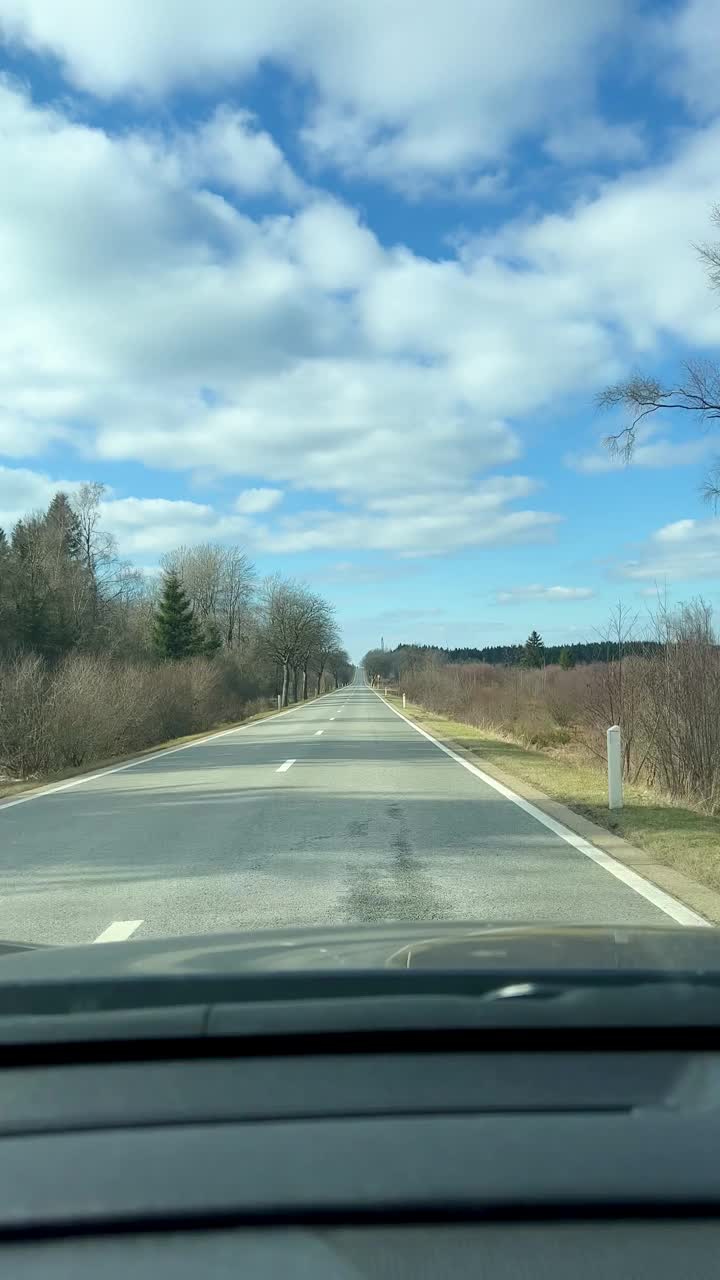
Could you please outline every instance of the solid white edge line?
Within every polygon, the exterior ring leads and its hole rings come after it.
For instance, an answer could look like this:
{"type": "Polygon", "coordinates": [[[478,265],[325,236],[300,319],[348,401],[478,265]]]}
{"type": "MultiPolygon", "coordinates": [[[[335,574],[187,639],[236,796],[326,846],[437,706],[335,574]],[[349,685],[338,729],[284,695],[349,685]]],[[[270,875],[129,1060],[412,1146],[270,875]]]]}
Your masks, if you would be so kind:
{"type": "MultiPolygon", "coordinates": [[[[149,755],[142,756],[133,760],[44,789],[31,792],[4,803],[0,800],[0,813],[15,806],[62,792],[116,773],[195,747],[201,746],[210,741],[264,725],[300,710],[311,704],[302,704],[302,706],[295,705],[280,712],[270,713],[264,719],[241,725],[225,730],[217,731],[176,747],[166,748],[149,755]]],[[[328,693],[312,701],[316,702],[332,695],[328,693]]]]}
{"type": "Polygon", "coordinates": [[[288,759],[275,771],[279,773],[288,771],[296,761],[296,759],[288,759]]]}
{"type": "Polygon", "coordinates": [[[94,943],[104,943],[122,941],[127,940],[139,927],[143,922],[142,918],[138,920],[118,921],[112,922],[98,937],[94,939],[94,943]]]}
{"type": "Polygon", "coordinates": [[[429,733],[400,712],[374,690],[371,691],[397,716],[441,751],[551,831],[680,924],[687,927],[698,926],[713,927],[710,922],[670,895],[560,823],[436,739],[429,733]]]}

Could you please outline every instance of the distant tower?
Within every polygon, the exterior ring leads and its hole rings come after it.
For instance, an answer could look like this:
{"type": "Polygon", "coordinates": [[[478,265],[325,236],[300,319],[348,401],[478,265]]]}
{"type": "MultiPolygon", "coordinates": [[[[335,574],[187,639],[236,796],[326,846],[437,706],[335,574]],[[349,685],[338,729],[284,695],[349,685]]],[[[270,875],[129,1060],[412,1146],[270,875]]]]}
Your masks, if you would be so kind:
{"type": "Polygon", "coordinates": [[[384,652],[384,636],[381,636],[381,652],[384,652]]]}

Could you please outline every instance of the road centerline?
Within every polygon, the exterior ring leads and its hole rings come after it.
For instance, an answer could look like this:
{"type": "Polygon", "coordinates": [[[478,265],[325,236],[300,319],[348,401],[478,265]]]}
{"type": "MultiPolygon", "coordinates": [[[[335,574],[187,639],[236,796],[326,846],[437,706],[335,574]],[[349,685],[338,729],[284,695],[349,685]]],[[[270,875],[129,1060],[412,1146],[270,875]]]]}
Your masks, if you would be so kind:
{"type": "Polygon", "coordinates": [[[296,759],[287,759],[275,772],[281,773],[286,772],[296,763],[296,759]]]}

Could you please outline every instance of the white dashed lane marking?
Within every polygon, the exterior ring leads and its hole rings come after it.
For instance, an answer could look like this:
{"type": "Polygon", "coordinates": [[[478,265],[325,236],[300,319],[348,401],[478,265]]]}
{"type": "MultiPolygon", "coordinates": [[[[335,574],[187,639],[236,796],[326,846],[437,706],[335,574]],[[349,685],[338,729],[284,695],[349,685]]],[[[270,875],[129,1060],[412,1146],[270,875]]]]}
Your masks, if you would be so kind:
{"type": "Polygon", "coordinates": [[[96,943],[103,943],[121,941],[127,940],[140,926],[144,921],[140,919],[138,920],[116,921],[111,923],[94,941],[96,943]]]}

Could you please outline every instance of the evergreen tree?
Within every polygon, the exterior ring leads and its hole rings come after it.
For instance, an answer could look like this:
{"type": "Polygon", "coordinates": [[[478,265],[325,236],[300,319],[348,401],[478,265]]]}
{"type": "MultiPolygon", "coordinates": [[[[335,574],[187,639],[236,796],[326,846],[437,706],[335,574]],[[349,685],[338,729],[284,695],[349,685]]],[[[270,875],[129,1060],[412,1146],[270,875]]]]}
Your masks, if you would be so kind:
{"type": "Polygon", "coordinates": [[[18,522],[13,530],[8,579],[16,638],[22,649],[35,651],[53,662],[75,646],[79,638],[78,621],[72,609],[74,594],[71,581],[80,567],[67,556],[65,531],[62,523],[49,522],[47,513],[43,516],[32,516],[18,522]]]}
{"type": "Polygon", "coordinates": [[[562,670],[569,670],[575,667],[575,659],[572,653],[565,647],[561,651],[559,657],[559,665],[562,670]]]}
{"type": "Polygon", "coordinates": [[[527,640],[525,646],[525,651],[524,662],[528,667],[537,668],[542,667],[544,663],[544,643],[541,637],[537,631],[533,630],[527,640]]]}
{"type": "Polygon", "coordinates": [[[15,639],[15,629],[13,624],[11,586],[10,572],[11,568],[11,556],[9,544],[4,530],[0,527],[0,652],[11,648],[15,639]]]}
{"type": "Polygon", "coordinates": [[[166,659],[180,659],[188,657],[198,652],[201,644],[198,630],[194,619],[192,607],[176,572],[167,572],[164,577],[161,599],[156,609],[153,632],[154,647],[159,656],[166,659]]]}
{"type": "Polygon", "coordinates": [[[81,557],[82,545],[82,538],[80,522],[76,513],[73,509],[65,492],[59,491],[53,498],[48,508],[45,518],[45,524],[48,531],[56,538],[64,555],[73,560],[77,560],[81,557]]]}
{"type": "Polygon", "coordinates": [[[209,658],[214,658],[223,648],[222,639],[219,628],[216,622],[210,620],[206,625],[204,631],[199,637],[199,643],[197,651],[203,656],[209,658]]]}

